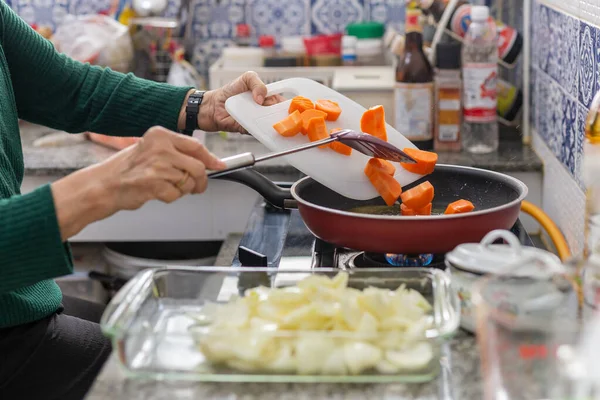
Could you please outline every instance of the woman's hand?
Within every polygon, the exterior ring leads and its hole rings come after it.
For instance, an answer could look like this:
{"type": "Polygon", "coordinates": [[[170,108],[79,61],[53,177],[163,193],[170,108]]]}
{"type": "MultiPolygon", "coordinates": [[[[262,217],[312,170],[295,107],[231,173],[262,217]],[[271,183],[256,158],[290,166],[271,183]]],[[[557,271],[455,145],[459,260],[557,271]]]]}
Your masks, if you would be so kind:
{"type": "Polygon", "coordinates": [[[281,96],[275,95],[267,97],[267,89],[265,85],[261,80],[256,72],[246,72],[236,80],[221,88],[213,91],[209,91],[205,93],[203,101],[200,107],[200,113],[198,119],[198,126],[203,130],[209,132],[222,131],[247,133],[229,114],[225,108],[225,102],[228,98],[244,92],[251,91],[254,99],[257,104],[266,106],[278,103],[284,100],[281,96]]]}
{"type": "Polygon", "coordinates": [[[166,203],[170,203],[189,193],[202,193],[207,189],[207,170],[217,170],[225,168],[225,164],[213,155],[194,138],[177,134],[161,127],[150,128],[137,144],[117,153],[102,163],[79,171],[52,184],[52,188],[57,216],[63,240],[73,236],[90,223],[107,217],[121,210],[135,210],[150,200],[159,200],[166,203]]]}

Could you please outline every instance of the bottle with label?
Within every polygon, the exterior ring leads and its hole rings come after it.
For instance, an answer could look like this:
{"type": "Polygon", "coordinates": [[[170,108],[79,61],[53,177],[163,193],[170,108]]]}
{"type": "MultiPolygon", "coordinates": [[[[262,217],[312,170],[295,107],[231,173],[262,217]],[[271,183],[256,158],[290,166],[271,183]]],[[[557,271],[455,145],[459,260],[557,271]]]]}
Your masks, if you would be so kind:
{"type": "Polygon", "coordinates": [[[498,68],[497,64],[498,54],[496,49],[497,37],[493,20],[489,18],[489,9],[485,6],[472,6],[472,22],[468,29],[462,49],[463,93],[463,115],[462,144],[464,149],[471,153],[483,154],[492,152],[497,150],[499,143],[499,135],[497,121],[497,88],[498,68]]]}
{"type": "MultiPolygon", "coordinates": [[[[497,45],[499,58],[509,65],[514,65],[519,56],[522,51],[523,45],[523,38],[517,30],[499,21],[496,21],[496,28],[498,36],[498,40],[497,45]]],[[[472,20],[471,11],[472,6],[468,1],[460,0],[457,5],[446,28],[460,38],[464,38],[472,20]]],[[[433,16],[436,22],[440,21],[447,5],[446,1],[440,0],[420,0],[420,6],[424,12],[433,16]]]]}
{"type": "Polygon", "coordinates": [[[434,146],[434,151],[448,151],[457,152],[461,150],[461,138],[460,134],[462,118],[462,106],[461,102],[462,96],[461,63],[461,44],[455,42],[451,43],[439,43],[436,48],[435,91],[435,99],[436,111],[435,115],[434,146]]]}
{"type": "Polygon", "coordinates": [[[410,140],[419,148],[423,150],[433,150],[433,118],[434,112],[433,89],[433,70],[423,50],[422,26],[420,24],[421,11],[414,0],[407,4],[406,14],[404,51],[400,54],[396,70],[395,101],[396,129],[410,140]]]}

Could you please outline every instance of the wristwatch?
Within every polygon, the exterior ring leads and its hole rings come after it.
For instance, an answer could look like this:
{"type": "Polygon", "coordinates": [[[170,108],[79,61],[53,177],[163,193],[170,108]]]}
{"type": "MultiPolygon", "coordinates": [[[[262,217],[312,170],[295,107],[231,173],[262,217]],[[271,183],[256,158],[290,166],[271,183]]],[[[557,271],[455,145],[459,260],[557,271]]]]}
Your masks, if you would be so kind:
{"type": "Polygon", "coordinates": [[[188,98],[185,113],[186,111],[185,127],[183,131],[184,134],[191,135],[193,134],[194,130],[198,129],[198,116],[205,92],[206,91],[195,90],[188,98]]]}

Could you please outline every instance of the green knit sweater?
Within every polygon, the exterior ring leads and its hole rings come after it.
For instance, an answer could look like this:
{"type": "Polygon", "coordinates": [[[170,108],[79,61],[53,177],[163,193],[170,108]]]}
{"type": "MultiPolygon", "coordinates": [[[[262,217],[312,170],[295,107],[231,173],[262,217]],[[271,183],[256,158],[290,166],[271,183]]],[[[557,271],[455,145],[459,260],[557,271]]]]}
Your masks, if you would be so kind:
{"type": "Polygon", "coordinates": [[[52,45],[34,31],[8,7],[4,1],[0,0],[0,328],[18,325],[40,319],[56,311],[62,299],[60,289],[52,279],[72,272],[73,266],[68,244],[62,243],[50,186],[46,185],[22,196],[20,190],[24,169],[18,118],[73,133],[87,131],[122,136],[140,136],[151,126],[159,125],[175,130],[179,112],[189,88],[178,88],[145,80],[76,62],[56,52],[52,45]]]}

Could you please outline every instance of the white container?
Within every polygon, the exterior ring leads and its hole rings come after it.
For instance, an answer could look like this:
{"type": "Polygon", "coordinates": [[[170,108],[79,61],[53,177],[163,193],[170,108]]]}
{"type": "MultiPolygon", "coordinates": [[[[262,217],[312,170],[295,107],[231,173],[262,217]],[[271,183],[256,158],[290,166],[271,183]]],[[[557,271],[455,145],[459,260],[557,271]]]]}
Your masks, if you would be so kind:
{"type": "Polygon", "coordinates": [[[365,108],[369,108],[375,105],[383,105],[385,112],[385,116],[386,122],[392,125],[395,120],[394,103],[394,96],[395,72],[392,68],[386,67],[343,67],[335,70],[331,88],[360,104],[365,108]]]}
{"type": "MultiPolygon", "coordinates": [[[[540,268],[540,262],[553,266],[561,266],[561,261],[557,256],[544,250],[521,245],[517,237],[509,231],[501,230],[496,230],[491,232],[482,239],[481,243],[469,243],[458,246],[451,252],[446,255],[445,263],[451,276],[452,287],[457,293],[461,303],[461,327],[466,330],[475,333],[475,308],[472,301],[474,285],[482,277],[489,274],[508,274],[524,278],[539,277],[543,274],[550,274],[553,269],[540,268]],[[503,239],[507,244],[492,244],[499,239],[503,239]]],[[[514,291],[524,289],[507,286],[502,289],[502,296],[508,299],[516,297],[514,291]]],[[[544,302],[543,307],[554,308],[553,299],[562,297],[553,297],[552,293],[544,294],[544,302]]],[[[526,315],[526,310],[520,310],[517,314],[526,315]]],[[[531,286],[531,290],[536,290],[535,284],[531,286]]]]}
{"type": "Polygon", "coordinates": [[[239,67],[247,69],[261,67],[263,66],[265,54],[263,49],[252,47],[228,47],[223,49],[222,56],[223,66],[224,68],[239,67]]]}
{"type": "Polygon", "coordinates": [[[281,41],[281,49],[283,53],[293,55],[302,55],[306,54],[306,49],[304,43],[304,37],[300,36],[290,36],[286,37],[283,37],[281,41]]]}
{"type": "Polygon", "coordinates": [[[347,36],[342,36],[342,64],[347,66],[350,65],[355,65],[357,60],[357,43],[358,39],[354,36],[347,36]]]}
{"type": "Polygon", "coordinates": [[[385,60],[383,52],[383,39],[359,39],[356,44],[357,64],[363,66],[380,66],[385,65],[385,60]]]}

